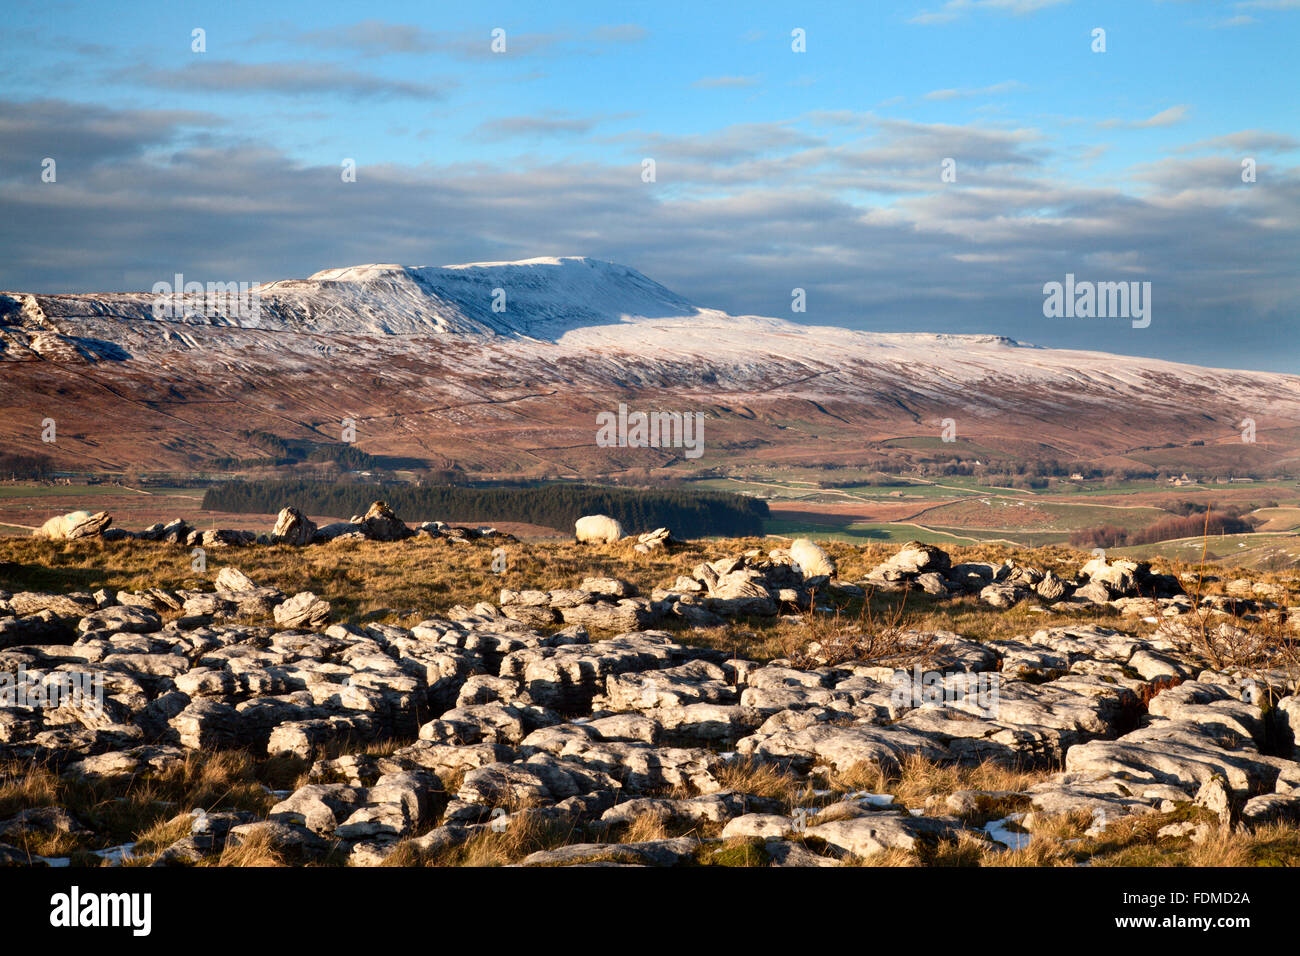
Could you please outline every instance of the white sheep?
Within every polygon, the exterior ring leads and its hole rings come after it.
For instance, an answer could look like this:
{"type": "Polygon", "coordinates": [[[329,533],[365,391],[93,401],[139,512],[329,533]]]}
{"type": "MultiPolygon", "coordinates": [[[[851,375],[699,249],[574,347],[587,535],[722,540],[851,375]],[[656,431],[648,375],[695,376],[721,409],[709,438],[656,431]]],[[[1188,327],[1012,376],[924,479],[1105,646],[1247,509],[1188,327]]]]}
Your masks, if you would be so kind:
{"type": "Polygon", "coordinates": [[[96,517],[85,511],[75,511],[64,515],[58,515],[49,519],[34,533],[35,537],[44,538],[52,540],[65,540],[80,527],[91,521],[96,517]]]}
{"type": "Polygon", "coordinates": [[[792,560],[799,566],[806,577],[814,577],[824,575],[834,577],[837,571],[836,564],[833,558],[823,549],[807,538],[799,538],[792,543],[789,550],[792,560]]]}
{"type": "Polygon", "coordinates": [[[625,536],[624,529],[618,521],[606,515],[589,515],[578,518],[575,524],[575,535],[579,543],[614,543],[625,536]]]}

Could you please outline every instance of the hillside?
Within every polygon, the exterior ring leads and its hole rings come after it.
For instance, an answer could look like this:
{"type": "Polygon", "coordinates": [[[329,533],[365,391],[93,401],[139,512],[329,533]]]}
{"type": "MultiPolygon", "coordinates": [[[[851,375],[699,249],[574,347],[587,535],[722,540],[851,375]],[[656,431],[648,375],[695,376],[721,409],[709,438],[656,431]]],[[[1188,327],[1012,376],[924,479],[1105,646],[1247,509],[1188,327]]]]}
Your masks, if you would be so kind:
{"type": "Polygon", "coordinates": [[[1300,440],[1300,376],[1209,368],[1094,352],[1043,349],[1000,337],[862,332],[699,308],[630,268],[591,259],[567,258],[429,268],[373,265],[323,271],[307,279],[271,282],[262,289],[256,315],[204,314],[197,296],[181,297],[173,319],[154,319],[151,294],[52,295],[0,294],[0,440],[15,452],[47,455],[63,469],[102,472],[134,467],[177,472],[217,468],[265,454],[245,435],[256,431],[291,441],[339,443],[346,418],[355,421],[357,447],[392,467],[458,467],[476,474],[579,474],[670,466],[679,473],[734,466],[821,467],[930,456],[1086,459],[1181,469],[1203,462],[1244,472],[1282,469],[1295,462],[1300,440]],[[602,447],[596,444],[596,416],[622,404],[636,410],[705,415],[703,455],[688,458],[680,447],[602,447]],[[1241,441],[1242,419],[1256,421],[1256,442],[1241,441]],[[57,422],[57,441],[41,441],[44,419],[57,422]],[[940,438],[949,418],[956,442],[940,438]]]}

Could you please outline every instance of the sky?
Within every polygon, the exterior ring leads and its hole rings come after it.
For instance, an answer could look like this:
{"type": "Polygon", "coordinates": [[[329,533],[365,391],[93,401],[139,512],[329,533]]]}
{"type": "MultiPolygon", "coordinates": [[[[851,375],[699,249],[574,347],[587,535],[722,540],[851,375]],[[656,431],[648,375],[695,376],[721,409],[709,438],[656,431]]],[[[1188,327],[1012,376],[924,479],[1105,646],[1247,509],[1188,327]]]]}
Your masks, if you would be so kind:
{"type": "Polygon", "coordinates": [[[187,280],[265,282],[363,262],[429,265],[580,254],[630,265],[704,307],[875,331],[993,333],[1044,346],[1101,350],[1209,365],[1300,373],[1300,0],[925,0],[909,3],[520,2],[516,3],[34,2],[7,0],[0,24],[0,289],[34,292],[142,291],[181,272],[187,280]],[[1150,320],[1044,315],[1045,283],[1150,282],[1150,320]]]}

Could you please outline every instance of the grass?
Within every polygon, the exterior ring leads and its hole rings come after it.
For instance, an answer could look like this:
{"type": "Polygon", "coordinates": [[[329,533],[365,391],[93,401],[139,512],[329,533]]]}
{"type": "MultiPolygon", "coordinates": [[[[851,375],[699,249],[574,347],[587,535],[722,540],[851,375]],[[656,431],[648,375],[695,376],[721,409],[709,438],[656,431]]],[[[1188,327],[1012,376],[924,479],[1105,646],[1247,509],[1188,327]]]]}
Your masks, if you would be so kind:
{"type": "MultiPolygon", "coordinates": [[[[787,816],[797,807],[825,808],[854,791],[892,794],[898,809],[922,808],[931,815],[947,813],[943,801],[957,791],[1009,792],[1008,796],[984,797],[956,816],[971,829],[959,831],[956,838],[918,845],[914,851],[892,850],[862,858],[850,857],[837,861],[844,865],[873,866],[1293,866],[1300,862],[1300,826],[1273,824],[1250,832],[1219,830],[1217,819],[1209,812],[1184,803],[1171,813],[1136,815],[1114,822],[1101,835],[1087,835],[1094,818],[1085,811],[1037,818],[1028,845],[1013,851],[976,832],[988,822],[1030,809],[1029,798],[1016,794],[1050,776],[1051,770],[1028,771],[987,762],[973,767],[940,765],[914,755],[892,772],[864,764],[846,772],[803,779],[768,766],[744,760],[724,770],[719,780],[726,789],[778,800],[787,816]],[[1207,824],[1209,839],[1158,836],[1161,827],[1185,821],[1207,824]]],[[[495,866],[516,863],[532,852],[583,842],[635,843],[691,835],[702,839],[695,862],[707,866],[763,867],[772,864],[763,839],[720,839],[721,824],[670,824],[659,814],[643,814],[622,828],[574,829],[515,815],[504,833],[484,832],[464,844],[436,854],[420,854],[407,840],[384,865],[495,866]]],[[[822,856],[830,852],[819,840],[794,834],[791,840],[822,856]]]]}
{"type": "MultiPolygon", "coordinates": [[[[1211,813],[1184,803],[1173,812],[1121,818],[1096,837],[1085,833],[1094,821],[1087,812],[1037,818],[1027,847],[1007,850],[975,831],[989,822],[1029,809],[1028,799],[1017,794],[1051,775],[1051,769],[1025,770],[989,762],[974,766],[941,765],[912,754],[890,771],[871,764],[802,778],[769,765],[742,759],[720,771],[722,788],[777,801],[786,816],[800,806],[818,811],[858,791],[893,795],[897,809],[922,809],[931,816],[947,813],[946,798],[959,791],[991,791],[956,814],[963,824],[976,830],[961,831],[955,839],[838,862],[848,865],[883,866],[1300,866],[1300,826],[1270,825],[1250,833],[1222,831],[1211,813]],[[1209,839],[1158,836],[1162,827],[1185,820],[1208,825],[1209,839]]],[[[5,765],[0,780],[0,820],[28,807],[61,806],[91,830],[68,833],[23,832],[6,834],[5,841],[34,856],[71,858],[74,865],[105,865],[92,851],[134,841],[130,865],[149,865],[167,846],[190,833],[189,809],[246,809],[264,817],[275,800],[260,784],[284,785],[289,776],[299,775],[285,790],[306,781],[301,767],[236,751],[192,752],[180,766],[168,771],[93,783],[59,777],[41,765],[5,765]]],[[[637,843],[690,835],[702,840],[695,862],[710,866],[766,866],[772,863],[760,840],[720,840],[721,823],[671,824],[657,814],[644,814],[622,827],[557,823],[526,811],[513,813],[503,831],[484,830],[459,845],[424,851],[413,838],[399,842],[385,861],[384,866],[503,866],[519,862],[532,853],[580,842],[637,843]]],[[[231,845],[199,862],[205,866],[285,866],[294,863],[258,833],[237,846],[231,845]]],[[[822,855],[830,852],[818,840],[794,835],[793,840],[822,855]]],[[[324,859],[324,865],[344,864],[337,852],[324,859]]]]}
{"type": "MultiPolygon", "coordinates": [[[[13,484],[3,482],[0,486],[0,499],[35,497],[58,497],[75,498],[109,496],[118,496],[132,493],[132,489],[116,484],[68,485],[13,484]]],[[[156,496],[189,496],[201,499],[203,489],[159,487],[149,489],[148,494],[156,496]]]]}
{"type": "MultiPolygon", "coordinates": [[[[667,554],[635,555],[628,544],[584,548],[570,543],[510,544],[508,573],[491,573],[491,547],[416,540],[398,543],[348,542],[298,549],[283,546],[210,552],[207,575],[195,575],[187,549],[155,543],[51,542],[0,538],[0,588],[65,591],[74,589],[209,586],[218,569],[229,562],[260,582],[291,592],[309,588],[332,602],[335,620],[412,623],[456,605],[496,599],[501,587],[571,588],[586,576],[606,574],[630,580],[645,594],[704,561],[750,549],[766,550],[780,542],[761,539],[692,542],[667,554]]],[[[0,767],[0,821],[30,807],[61,806],[90,831],[54,833],[32,830],[4,838],[29,853],[100,865],[92,851],[135,842],[135,863],[146,863],[187,831],[189,810],[247,810],[264,817],[276,800],[267,790],[291,790],[307,780],[305,761],[261,758],[241,751],[193,752],[171,770],[97,782],[60,777],[44,765],[11,763],[0,767]]],[[[1039,821],[1027,848],[1008,852],[972,833],[910,853],[892,852],[854,863],[891,865],[1294,865],[1300,858],[1300,829],[1276,827],[1202,840],[1158,838],[1157,827],[1180,817],[1126,818],[1098,838],[1085,835],[1091,820],[1068,817],[1039,821]]],[[[999,612],[968,597],[947,601],[916,592],[852,598],[828,590],[817,597],[835,612],[735,620],[705,631],[668,621],[677,638],[753,659],[787,658],[805,651],[810,638],[823,643],[853,631],[889,643],[889,634],[907,628],[951,630],[976,639],[1011,637],[1069,620],[1120,624],[1120,616],[1110,608],[1061,618],[1034,611],[1032,601],[999,612]]],[[[855,789],[892,794],[900,807],[945,813],[941,802],[957,790],[1022,791],[1051,772],[997,766],[957,767],[908,758],[894,771],[866,765],[844,773],[801,778],[772,766],[741,760],[720,771],[723,788],[776,800],[788,814],[798,807],[823,807],[855,789]]],[[[504,832],[485,831],[459,846],[424,852],[411,840],[399,846],[389,863],[415,865],[505,865],[538,850],[601,838],[630,843],[688,834],[712,841],[721,836],[719,824],[673,826],[651,814],[617,830],[566,827],[525,812],[515,813],[504,832]]],[[[948,549],[954,562],[1013,559],[1069,577],[1090,555],[1064,546],[1011,550],[988,543],[948,549]]],[[[877,542],[857,546],[833,541],[826,544],[845,580],[857,580],[897,549],[877,542]]],[[[765,865],[770,862],[756,841],[707,842],[697,861],[704,865],[765,865]]],[[[1236,576],[1280,585],[1293,605],[1300,588],[1295,572],[1208,567],[1207,594],[1236,576]]],[[[205,862],[216,866],[290,864],[264,840],[252,839],[205,862]]],[[[961,812],[962,821],[975,827],[1025,809],[1024,797],[987,797],[961,812]]],[[[379,754],[400,745],[396,740],[349,748],[379,754]]],[[[1196,562],[1173,559],[1163,564],[1176,575],[1196,568],[1196,562]]],[[[1122,623],[1128,631],[1145,628],[1128,617],[1122,623]]]]}
{"type": "MultiPolygon", "coordinates": [[[[1289,534],[1254,533],[1248,534],[1211,536],[1208,540],[1211,561],[1239,568],[1254,568],[1270,570],[1294,569],[1300,566],[1300,535],[1289,534]]],[[[1135,558],[1193,561],[1200,556],[1203,540],[1198,536],[1112,550],[1114,555],[1135,558]]]]}
{"type": "Polygon", "coordinates": [[[787,537],[800,537],[807,536],[822,540],[861,544],[872,542],[903,543],[912,540],[948,547],[994,537],[991,533],[968,529],[955,529],[950,531],[921,527],[908,523],[854,521],[847,525],[821,525],[793,519],[764,519],[765,533],[787,537]]]}
{"type": "Polygon", "coordinates": [[[568,844],[587,842],[586,838],[570,827],[545,820],[540,815],[521,813],[512,815],[506,827],[500,831],[486,829],[460,845],[429,853],[422,852],[408,840],[397,848],[397,860],[387,859],[385,865],[458,866],[479,867],[508,865],[520,861],[532,853],[555,848],[568,844]]]}
{"type": "Polygon", "coordinates": [[[44,764],[10,761],[0,766],[0,820],[35,807],[61,807],[87,829],[83,832],[50,834],[34,830],[6,834],[5,841],[32,855],[73,858],[74,863],[100,863],[91,851],[136,842],[136,863],[148,863],[160,850],[189,831],[189,821],[176,818],[198,807],[209,812],[245,810],[264,817],[277,801],[267,790],[290,789],[305,781],[303,763],[281,758],[256,758],[244,751],[230,750],[213,752],[192,751],[177,765],[165,771],[102,779],[85,779],[60,775],[44,764]]]}
{"type": "Polygon", "coordinates": [[[243,570],[260,584],[275,586],[289,593],[309,589],[330,600],[336,607],[335,619],[404,621],[411,623],[455,605],[497,599],[502,588],[575,586],[586,575],[615,574],[633,580],[647,591],[664,578],[671,579],[705,558],[702,545],[670,557],[633,555],[630,544],[587,549],[571,544],[507,545],[508,570],[502,574],[492,573],[492,546],[458,545],[442,540],[394,542],[340,542],[298,549],[287,546],[209,550],[206,575],[193,571],[189,549],[146,542],[105,543],[100,541],[45,543],[29,538],[0,539],[0,587],[12,590],[72,590],[210,587],[218,569],[228,564],[243,570]]]}
{"type": "MultiPolygon", "coordinates": [[[[0,538],[0,589],[50,591],[136,590],[146,588],[210,588],[218,570],[227,564],[245,571],[254,581],[292,593],[308,589],[331,602],[334,622],[411,625],[460,605],[497,601],[501,588],[572,588],[587,576],[610,575],[628,580],[646,595],[705,561],[747,550],[766,551],[785,542],[759,538],[694,541],[666,553],[638,556],[627,543],[592,547],[562,541],[507,544],[507,572],[492,573],[492,545],[414,539],[403,542],[339,542],[302,548],[279,546],[209,550],[206,574],[194,571],[188,548],[149,542],[47,542],[29,538],[0,538]]],[[[1033,600],[1001,612],[980,604],[973,596],[945,600],[914,592],[905,598],[917,628],[944,628],[978,639],[1010,637],[1056,623],[1095,621],[1117,625],[1122,618],[1109,607],[1058,616],[1035,612],[1033,600]]],[[[803,618],[736,618],[719,628],[697,630],[671,618],[658,625],[683,640],[762,660],[788,655],[809,622],[803,618]]],[[[1061,545],[1015,549],[987,542],[963,546],[943,545],[955,562],[1014,560],[1070,577],[1091,555],[1061,545]]],[[[856,581],[898,549],[893,543],[822,542],[839,564],[841,580],[856,581]]],[[[1224,579],[1240,577],[1282,584],[1294,598],[1300,589],[1294,570],[1269,571],[1211,566],[1207,572],[1224,579]]],[[[827,590],[817,603],[833,607],[843,618],[854,619],[862,613],[862,601],[827,590]]],[[[1197,568],[1201,552],[1184,549],[1183,555],[1159,563],[1176,574],[1197,568]]],[[[901,597],[878,593],[870,597],[873,613],[890,614],[901,597]]],[[[1125,626],[1141,629],[1131,618],[1125,626]]]]}
{"type": "Polygon", "coordinates": [[[1258,530],[1269,532],[1294,531],[1300,530],[1300,508],[1294,507],[1259,508],[1253,513],[1264,522],[1258,530]]]}
{"type": "Polygon", "coordinates": [[[791,807],[799,805],[797,801],[812,789],[810,784],[796,775],[772,765],[746,760],[729,764],[722,768],[718,775],[719,782],[724,789],[766,798],[780,800],[791,807]]]}
{"type": "MultiPolygon", "coordinates": [[[[988,761],[972,766],[940,764],[914,754],[906,757],[898,768],[889,770],[870,765],[855,767],[832,781],[846,788],[893,794],[899,805],[909,808],[924,808],[936,797],[946,798],[959,791],[1019,791],[1045,779],[1057,769],[1024,770],[988,761]]],[[[985,815],[1002,807],[984,806],[979,811],[985,815]]],[[[975,815],[963,816],[965,822],[975,822],[975,815]]]]}
{"type": "Polygon", "coordinates": [[[1053,532],[1066,534],[1077,528],[1107,524],[1132,529],[1144,527],[1168,513],[1159,508],[1111,507],[1100,505],[991,497],[987,498],[971,498],[929,509],[915,519],[926,525],[969,529],[974,533],[982,528],[1016,532],[1053,532]]]}

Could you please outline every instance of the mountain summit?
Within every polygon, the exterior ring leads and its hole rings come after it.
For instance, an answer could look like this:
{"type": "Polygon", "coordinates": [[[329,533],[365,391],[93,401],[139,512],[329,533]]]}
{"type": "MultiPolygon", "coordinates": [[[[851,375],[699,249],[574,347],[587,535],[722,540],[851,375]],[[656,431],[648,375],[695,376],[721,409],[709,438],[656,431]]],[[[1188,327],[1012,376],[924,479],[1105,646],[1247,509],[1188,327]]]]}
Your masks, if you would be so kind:
{"type": "Polygon", "coordinates": [[[694,304],[628,266],[586,257],[560,257],[428,267],[376,264],[324,270],[307,279],[272,282],[261,287],[262,295],[305,312],[337,314],[339,307],[373,318],[353,330],[393,333],[437,332],[441,333],[518,335],[531,338],[554,339],[573,329],[619,322],[631,318],[654,318],[692,315],[700,311],[694,304]]]}

